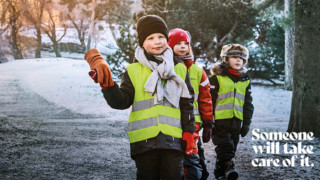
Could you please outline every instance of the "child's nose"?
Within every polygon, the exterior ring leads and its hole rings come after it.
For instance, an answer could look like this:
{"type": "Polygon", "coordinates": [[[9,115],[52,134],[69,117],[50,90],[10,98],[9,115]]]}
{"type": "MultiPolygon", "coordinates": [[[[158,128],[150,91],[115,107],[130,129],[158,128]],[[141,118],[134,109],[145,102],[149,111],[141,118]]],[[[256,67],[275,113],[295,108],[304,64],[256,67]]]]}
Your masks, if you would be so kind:
{"type": "Polygon", "coordinates": [[[160,38],[155,38],[155,42],[156,44],[160,43],[160,38]]]}

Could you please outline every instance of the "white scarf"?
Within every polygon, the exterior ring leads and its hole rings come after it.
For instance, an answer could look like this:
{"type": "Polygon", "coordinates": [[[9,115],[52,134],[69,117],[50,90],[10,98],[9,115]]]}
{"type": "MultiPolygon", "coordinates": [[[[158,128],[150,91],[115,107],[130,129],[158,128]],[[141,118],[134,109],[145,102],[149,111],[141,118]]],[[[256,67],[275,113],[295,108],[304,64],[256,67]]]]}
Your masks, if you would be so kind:
{"type": "Polygon", "coordinates": [[[162,104],[164,99],[167,99],[169,103],[173,105],[174,107],[179,108],[180,97],[191,98],[188,88],[184,81],[175,73],[174,69],[173,54],[172,50],[168,47],[161,55],[153,55],[158,59],[162,61],[161,65],[147,59],[144,53],[144,49],[138,46],[135,52],[135,58],[143,65],[147,67],[153,71],[146,82],[144,86],[145,90],[149,95],[154,96],[154,104],[162,104]],[[163,88],[161,81],[162,79],[167,80],[165,84],[163,88]]]}

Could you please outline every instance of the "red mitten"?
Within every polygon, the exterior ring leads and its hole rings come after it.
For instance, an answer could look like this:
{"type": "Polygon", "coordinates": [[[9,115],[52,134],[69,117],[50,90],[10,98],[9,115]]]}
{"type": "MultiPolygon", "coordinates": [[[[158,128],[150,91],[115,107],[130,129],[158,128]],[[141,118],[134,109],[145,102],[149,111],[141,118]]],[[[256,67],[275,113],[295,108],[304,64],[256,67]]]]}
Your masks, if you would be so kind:
{"type": "Polygon", "coordinates": [[[182,140],[186,142],[186,144],[185,151],[188,156],[189,156],[193,153],[193,149],[194,139],[193,134],[189,132],[183,132],[182,140]]]}
{"type": "MultiPolygon", "coordinates": [[[[90,70],[92,71],[88,71],[90,72],[88,73],[91,78],[96,81],[97,79],[97,72],[94,70],[90,70]]],[[[101,84],[100,83],[100,87],[103,89],[109,89],[112,87],[106,87],[101,84]]]]}
{"type": "Polygon", "coordinates": [[[97,80],[97,74],[95,70],[90,70],[92,71],[88,71],[90,72],[88,73],[90,77],[94,80],[97,80]]]}

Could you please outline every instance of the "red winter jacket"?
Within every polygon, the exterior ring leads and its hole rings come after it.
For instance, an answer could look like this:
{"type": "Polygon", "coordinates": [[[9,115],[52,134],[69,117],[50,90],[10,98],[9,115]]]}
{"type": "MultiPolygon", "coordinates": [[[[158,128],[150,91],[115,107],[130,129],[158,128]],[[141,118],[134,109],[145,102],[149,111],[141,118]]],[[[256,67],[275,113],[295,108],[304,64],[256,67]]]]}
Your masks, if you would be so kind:
{"type": "MultiPolygon", "coordinates": [[[[202,72],[202,77],[200,82],[199,91],[198,102],[199,110],[202,121],[204,121],[214,119],[213,114],[213,109],[211,96],[210,91],[210,85],[209,80],[204,70],[202,72]]],[[[195,63],[195,61],[193,61],[188,60],[184,62],[186,63],[185,64],[187,68],[188,69],[189,69],[191,65],[195,63]]]]}

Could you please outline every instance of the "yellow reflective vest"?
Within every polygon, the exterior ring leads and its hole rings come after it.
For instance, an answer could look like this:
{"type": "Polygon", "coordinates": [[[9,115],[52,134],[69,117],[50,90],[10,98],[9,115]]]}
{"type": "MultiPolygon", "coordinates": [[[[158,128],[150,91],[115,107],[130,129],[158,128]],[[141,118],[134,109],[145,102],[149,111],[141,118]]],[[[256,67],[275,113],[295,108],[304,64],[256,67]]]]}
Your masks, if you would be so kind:
{"type": "Polygon", "coordinates": [[[215,120],[228,119],[235,117],[241,120],[243,120],[243,109],[245,98],[246,89],[248,86],[250,82],[250,80],[234,82],[227,76],[225,76],[217,75],[219,86],[218,96],[216,100],[215,113],[215,120]]]}
{"type": "MultiPolygon", "coordinates": [[[[128,134],[130,143],[133,143],[149,139],[157,136],[161,132],[166,135],[172,136],[178,138],[182,138],[181,117],[180,109],[174,107],[165,99],[162,105],[154,105],[154,96],[150,96],[145,90],[144,86],[152,72],[149,68],[137,62],[127,66],[127,71],[133,85],[135,91],[134,100],[132,107],[132,111],[129,116],[128,129],[128,134]]],[[[185,80],[186,76],[187,70],[184,64],[177,63],[174,68],[176,74],[185,80]]],[[[163,80],[163,84],[165,83],[163,80]]]]}
{"type": "Polygon", "coordinates": [[[188,72],[190,79],[191,84],[194,90],[194,94],[195,94],[193,105],[194,109],[195,122],[200,123],[202,123],[201,117],[200,117],[198,101],[199,92],[199,88],[202,76],[202,69],[194,64],[193,64],[189,67],[188,72]]]}

